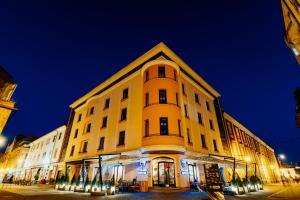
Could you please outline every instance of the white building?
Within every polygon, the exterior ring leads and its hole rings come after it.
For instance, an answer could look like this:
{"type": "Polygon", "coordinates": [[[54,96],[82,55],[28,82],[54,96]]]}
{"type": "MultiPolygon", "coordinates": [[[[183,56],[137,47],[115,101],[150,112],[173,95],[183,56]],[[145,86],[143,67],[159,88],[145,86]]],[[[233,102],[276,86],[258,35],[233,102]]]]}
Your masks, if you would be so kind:
{"type": "Polygon", "coordinates": [[[31,143],[29,152],[27,158],[24,163],[23,176],[26,180],[36,180],[40,181],[44,179],[48,182],[54,181],[58,177],[62,170],[63,163],[60,163],[60,156],[62,148],[62,145],[65,134],[66,126],[64,125],[50,132],[39,138],[31,143]]]}

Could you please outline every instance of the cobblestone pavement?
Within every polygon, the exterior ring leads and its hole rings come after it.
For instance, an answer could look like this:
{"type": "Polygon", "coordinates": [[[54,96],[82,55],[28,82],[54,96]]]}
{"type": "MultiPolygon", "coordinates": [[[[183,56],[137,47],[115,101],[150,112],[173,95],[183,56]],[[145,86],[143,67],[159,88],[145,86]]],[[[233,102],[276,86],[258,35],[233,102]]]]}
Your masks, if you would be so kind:
{"type": "MultiPolygon", "coordinates": [[[[133,199],[137,200],[142,199],[158,199],[169,200],[174,199],[178,200],[191,199],[207,199],[207,193],[191,192],[167,193],[141,193],[121,194],[109,196],[101,197],[94,197],[87,193],[79,193],[64,191],[58,191],[48,186],[28,186],[0,185],[0,200],[63,200],[80,200],[84,199],[87,200],[91,200],[112,199],[110,200],[118,199],[122,200],[133,199]]],[[[287,186],[277,185],[268,185],[270,186],[265,186],[265,190],[257,192],[249,193],[244,195],[232,196],[226,196],[225,198],[229,200],[249,199],[256,200],[266,199],[271,200],[282,200],[291,199],[300,200],[300,185],[287,186]]]]}

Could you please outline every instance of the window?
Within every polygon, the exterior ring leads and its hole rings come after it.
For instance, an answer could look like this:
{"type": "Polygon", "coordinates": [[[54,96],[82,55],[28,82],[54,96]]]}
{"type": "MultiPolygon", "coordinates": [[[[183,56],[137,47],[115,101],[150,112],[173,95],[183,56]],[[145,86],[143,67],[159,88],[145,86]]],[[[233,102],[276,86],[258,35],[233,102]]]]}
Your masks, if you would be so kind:
{"type": "Polygon", "coordinates": [[[105,104],[104,109],[105,109],[109,108],[110,102],[110,98],[109,98],[105,100],[105,104]]]}
{"type": "Polygon", "coordinates": [[[161,78],[165,78],[165,67],[163,66],[159,66],[158,69],[158,77],[161,78]]]}
{"type": "Polygon", "coordinates": [[[91,107],[89,114],[92,115],[94,114],[94,107],[91,107]]]}
{"type": "Polygon", "coordinates": [[[176,105],[179,106],[179,102],[178,93],[176,93],[176,105]]]}
{"type": "Polygon", "coordinates": [[[145,96],[145,106],[149,106],[149,93],[146,93],[145,96]]]}
{"type": "Polygon", "coordinates": [[[214,129],[213,121],[211,120],[209,120],[210,128],[211,130],[215,130],[214,129]]]}
{"type": "Polygon", "coordinates": [[[58,149],[55,149],[53,158],[56,158],[57,156],[58,149]]]}
{"type": "Polygon", "coordinates": [[[87,126],[86,133],[90,133],[91,131],[91,124],[90,122],[87,126]]]}
{"type": "Polygon", "coordinates": [[[218,151],[217,143],[215,139],[213,139],[213,141],[214,151],[218,151]]]}
{"type": "Polygon", "coordinates": [[[74,139],[77,138],[79,130],[80,129],[76,129],[74,135],[74,139]]]}
{"type": "Polygon", "coordinates": [[[122,99],[123,100],[128,98],[128,88],[127,88],[123,90],[123,94],[122,99]]]}
{"type": "Polygon", "coordinates": [[[181,122],[182,121],[178,120],[178,127],[179,135],[181,138],[181,122]]]}
{"type": "Polygon", "coordinates": [[[185,96],[186,95],[185,91],[185,87],[183,83],[182,86],[182,92],[185,96]]]}
{"type": "Polygon", "coordinates": [[[87,150],[88,142],[86,141],[83,142],[82,151],[80,152],[84,153],[88,151],[87,150]]]}
{"type": "Polygon", "coordinates": [[[200,104],[199,101],[198,93],[197,95],[195,92],[195,102],[198,104],[200,104]]]}
{"type": "Polygon", "coordinates": [[[77,122],[80,122],[82,117],[82,114],[80,114],[79,113],[77,122]]]}
{"type": "MultiPolygon", "coordinates": [[[[60,132],[58,140],[60,140],[62,135],[62,132],[60,132]]],[[[48,141],[48,143],[49,143],[49,142],[48,141]]]]}
{"type": "Polygon", "coordinates": [[[159,90],[159,104],[166,104],[167,102],[167,97],[166,90],[159,90]]]}
{"type": "Polygon", "coordinates": [[[119,142],[118,146],[125,145],[125,131],[121,131],[119,134],[119,142]]]}
{"type": "MultiPolygon", "coordinates": [[[[56,140],[56,134],[53,138],[53,142],[52,140],[53,144],[56,140]]],[[[42,142],[41,147],[42,149],[43,144],[42,142]]]]}
{"type": "Polygon", "coordinates": [[[102,128],[108,127],[107,126],[107,116],[105,116],[104,118],[103,116],[102,123],[101,129],[102,128]]]}
{"type": "Polygon", "coordinates": [[[104,149],[104,145],[105,137],[101,137],[100,139],[99,146],[98,150],[103,150],[104,149]]]}
{"type": "Polygon", "coordinates": [[[209,112],[210,110],[210,106],[209,102],[206,101],[206,107],[209,112]]]}
{"type": "Polygon", "coordinates": [[[205,139],[205,135],[201,134],[201,140],[202,148],[207,148],[205,139]]]}
{"type": "Polygon", "coordinates": [[[188,117],[187,106],[186,104],[184,105],[185,117],[189,118],[188,117]]]}
{"type": "Polygon", "coordinates": [[[74,144],[71,148],[70,157],[74,155],[75,146],[74,144]]]}
{"type": "Polygon", "coordinates": [[[149,120],[145,120],[145,137],[148,137],[149,135],[149,120]]]}
{"type": "Polygon", "coordinates": [[[229,136],[233,141],[234,139],[234,135],[231,122],[230,122],[226,120],[226,124],[229,135],[229,136]]]}
{"type": "Polygon", "coordinates": [[[177,81],[177,73],[175,69],[174,72],[174,80],[177,81]]]}
{"type": "Polygon", "coordinates": [[[198,112],[197,114],[198,116],[198,123],[203,125],[203,121],[201,113],[198,112]]]}
{"type": "Polygon", "coordinates": [[[148,81],[149,79],[149,71],[146,71],[145,77],[145,81],[148,81]]]}
{"type": "Polygon", "coordinates": [[[160,120],[160,135],[168,135],[168,118],[164,117],[161,117],[160,120]]]}
{"type": "Polygon", "coordinates": [[[123,121],[127,119],[127,108],[123,108],[121,112],[121,120],[119,121],[123,121]]]}
{"type": "Polygon", "coordinates": [[[190,130],[191,129],[187,128],[187,134],[188,144],[192,144],[190,134],[190,130]]]}

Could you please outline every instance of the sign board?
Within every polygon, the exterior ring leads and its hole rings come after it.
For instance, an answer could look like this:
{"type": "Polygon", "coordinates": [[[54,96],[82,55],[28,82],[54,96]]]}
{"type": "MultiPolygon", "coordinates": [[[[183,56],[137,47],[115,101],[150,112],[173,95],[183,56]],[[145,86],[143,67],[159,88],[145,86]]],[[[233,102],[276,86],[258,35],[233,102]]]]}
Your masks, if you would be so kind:
{"type": "Polygon", "coordinates": [[[221,192],[222,190],[222,183],[220,177],[219,171],[218,164],[205,164],[204,167],[204,169],[206,181],[208,191],[217,191],[221,192]]]}

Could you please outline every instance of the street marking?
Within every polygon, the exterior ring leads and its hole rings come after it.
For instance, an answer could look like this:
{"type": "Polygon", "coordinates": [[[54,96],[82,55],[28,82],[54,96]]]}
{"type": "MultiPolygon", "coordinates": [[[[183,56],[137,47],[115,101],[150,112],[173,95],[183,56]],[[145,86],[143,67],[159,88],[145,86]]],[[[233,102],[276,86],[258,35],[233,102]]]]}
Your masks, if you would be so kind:
{"type": "Polygon", "coordinates": [[[281,193],[289,189],[290,188],[286,188],[282,190],[268,196],[266,197],[269,198],[273,196],[281,193]]]}

